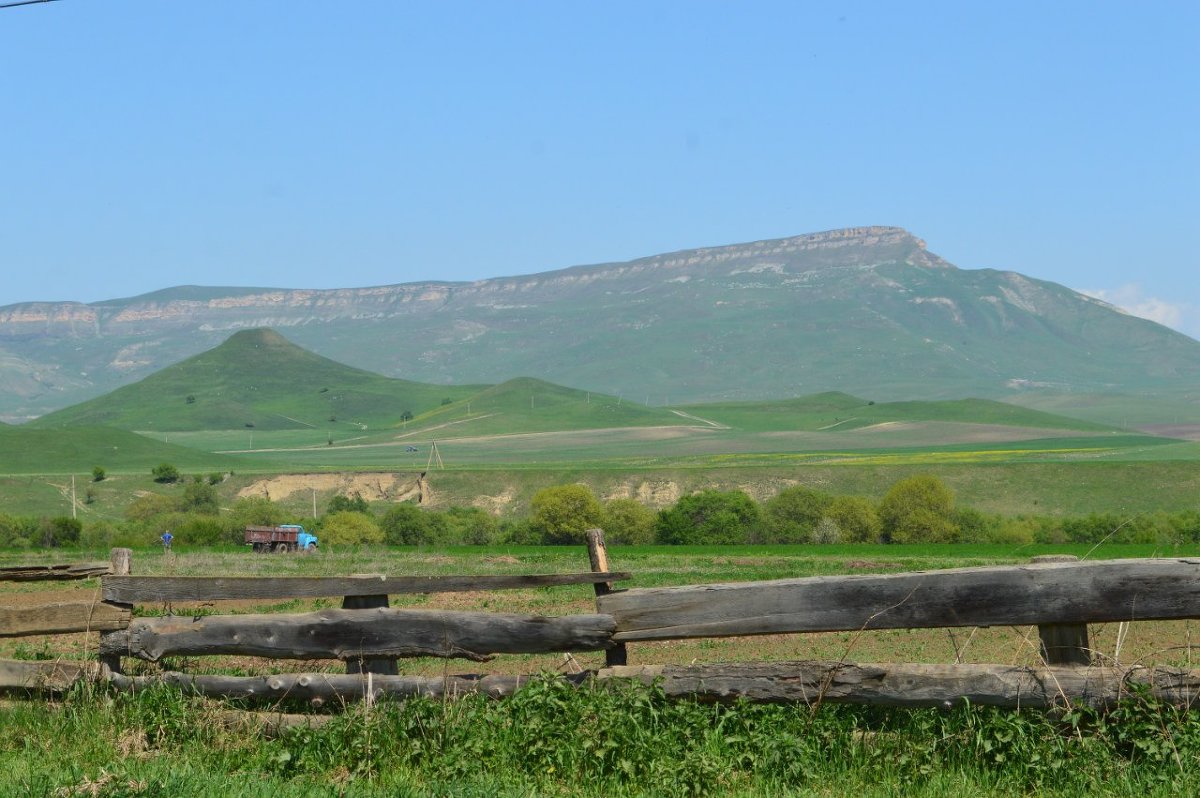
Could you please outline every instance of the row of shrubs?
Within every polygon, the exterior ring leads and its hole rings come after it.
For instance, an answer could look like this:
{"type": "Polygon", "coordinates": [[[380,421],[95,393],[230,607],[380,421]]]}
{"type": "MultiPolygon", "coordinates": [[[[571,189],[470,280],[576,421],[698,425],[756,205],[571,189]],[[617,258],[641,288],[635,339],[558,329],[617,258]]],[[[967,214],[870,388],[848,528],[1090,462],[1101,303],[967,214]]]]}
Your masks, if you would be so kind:
{"type": "Polygon", "coordinates": [[[400,545],[581,544],[588,527],[602,527],[612,544],[670,544],[709,545],[771,543],[1163,543],[1200,542],[1200,511],[1163,512],[1125,517],[1105,513],[1071,518],[997,516],[957,505],[950,489],[935,476],[919,475],[896,482],[878,502],[861,496],[834,495],[802,486],[789,487],[761,504],[742,491],[706,490],[680,498],[674,505],[656,511],[629,497],[601,501],[585,484],[551,486],[534,494],[527,518],[501,520],[478,508],[453,507],[436,512],[408,503],[388,505],[381,513],[359,496],[334,496],[320,518],[296,519],[284,507],[265,498],[243,498],[222,509],[213,479],[194,478],[172,494],[147,494],[133,501],[120,522],[0,515],[0,539],[8,546],[20,548],[77,545],[95,549],[113,545],[142,546],[157,541],[162,531],[171,530],[178,545],[242,544],[245,526],[300,522],[317,532],[323,545],[378,544],[400,545]]]}

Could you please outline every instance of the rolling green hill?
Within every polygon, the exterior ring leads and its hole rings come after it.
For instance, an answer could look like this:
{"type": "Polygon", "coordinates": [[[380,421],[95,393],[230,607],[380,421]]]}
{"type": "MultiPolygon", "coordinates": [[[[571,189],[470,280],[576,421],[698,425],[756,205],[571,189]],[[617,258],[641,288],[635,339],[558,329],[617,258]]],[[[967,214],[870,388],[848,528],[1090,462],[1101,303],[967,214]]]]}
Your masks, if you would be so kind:
{"type": "Polygon", "coordinates": [[[1065,416],[1030,409],[992,400],[976,399],[895,402],[878,403],[838,392],[825,392],[783,401],[716,403],[686,406],[680,409],[691,415],[747,431],[792,430],[828,431],[857,429],[883,423],[929,421],[1080,431],[1109,432],[1113,427],[1065,416]]]}
{"type": "Polygon", "coordinates": [[[369,428],[398,422],[405,412],[418,414],[477,392],[480,386],[440,386],[389,378],[340,364],[300,348],[270,329],[238,331],[218,347],[166,368],[134,384],[40,418],[29,425],[40,429],[82,425],[104,425],[130,430],[151,431],[252,428],[265,430],[369,428]]]}
{"type": "Polygon", "coordinates": [[[89,473],[94,466],[100,466],[110,471],[144,472],[161,463],[169,463],[184,471],[225,471],[248,467],[252,464],[244,458],[233,458],[154,440],[132,432],[111,428],[81,426],[68,429],[33,429],[26,427],[2,426],[0,430],[0,475],[89,473]]]}
{"type": "Polygon", "coordinates": [[[532,378],[516,378],[488,388],[450,405],[441,406],[421,415],[408,426],[408,431],[424,435],[438,429],[444,429],[455,437],[465,436],[652,426],[658,425],[679,426],[690,423],[665,408],[652,408],[617,397],[575,389],[532,378]]]}

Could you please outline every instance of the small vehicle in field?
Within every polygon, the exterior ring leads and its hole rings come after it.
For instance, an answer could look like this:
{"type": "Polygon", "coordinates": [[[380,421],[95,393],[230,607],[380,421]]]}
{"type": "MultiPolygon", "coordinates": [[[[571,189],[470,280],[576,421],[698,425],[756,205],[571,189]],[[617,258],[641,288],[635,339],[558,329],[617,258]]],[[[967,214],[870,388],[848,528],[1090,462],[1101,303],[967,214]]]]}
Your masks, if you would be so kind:
{"type": "Polygon", "coordinates": [[[246,526],[245,531],[245,543],[252,546],[253,551],[261,553],[270,552],[304,551],[310,553],[316,551],[318,544],[317,537],[307,532],[300,524],[284,524],[275,527],[259,526],[246,526]]]}

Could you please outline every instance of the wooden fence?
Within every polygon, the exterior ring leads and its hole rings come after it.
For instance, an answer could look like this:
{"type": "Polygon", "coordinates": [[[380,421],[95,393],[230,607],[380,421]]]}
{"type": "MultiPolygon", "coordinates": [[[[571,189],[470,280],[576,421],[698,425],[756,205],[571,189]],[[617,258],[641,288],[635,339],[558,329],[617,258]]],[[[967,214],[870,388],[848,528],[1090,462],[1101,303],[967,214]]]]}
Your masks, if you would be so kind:
{"type": "MultiPolygon", "coordinates": [[[[907,706],[946,706],[965,701],[1002,706],[1047,706],[1070,700],[1104,706],[1136,684],[1171,702],[1191,705],[1200,695],[1200,675],[1178,669],[1093,667],[1087,623],[1200,618],[1200,559],[1175,558],[1083,562],[1058,557],[1016,566],[979,567],[896,574],[814,577],[755,582],[617,590],[612,585],[630,574],[610,571],[601,532],[589,532],[590,573],[541,575],[412,577],[142,577],[129,575],[127,550],[116,550],[95,601],[0,609],[0,636],[101,630],[98,664],[0,662],[0,687],[61,691],[80,678],[103,678],[126,690],[162,681],[210,696],[325,700],[483,692],[497,697],[510,694],[531,678],[527,675],[424,677],[398,675],[397,658],[429,656],[480,661],[504,654],[606,651],[606,667],[588,676],[657,681],[668,694],[714,700],[844,702],[907,706]],[[781,662],[647,667],[627,664],[626,643],[767,634],[1018,625],[1038,626],[1044,663],[1038,666],[877,664],[838,662],[781,662]],[[552,616],[389,608],[388,595],[542,587],[569,584],[595,585],[595,614],[552,616]],[[243,677],[170,673],[133,677],[122,674],[122,657],[158,662],[168,656],[242,655],[277,659],[337,659],[346,663],[347,674],[314,673],[243,677]],[[286,599],[343,596],[343,608],[304,613],[133,618],[133,604],[238,599],[286,599]]],[[[42,569],[56,578],[95,576],[99,565],[42,569]]]]}

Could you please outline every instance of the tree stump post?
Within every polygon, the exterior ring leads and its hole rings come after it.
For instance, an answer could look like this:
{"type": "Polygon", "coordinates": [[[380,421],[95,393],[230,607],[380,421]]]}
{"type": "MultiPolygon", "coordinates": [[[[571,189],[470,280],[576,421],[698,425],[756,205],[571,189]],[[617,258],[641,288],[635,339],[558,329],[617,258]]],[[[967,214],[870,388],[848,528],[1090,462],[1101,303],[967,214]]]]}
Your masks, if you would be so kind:
{"type": "MultiPolygon", "coordinates": [[[[361,658],[346,660],[346,674],[359,674],[366,673],[384,675],[398,675],[398,663],[397,658],[380,657],[376,658],[361,658]]],[[[385,594],[379,595],[349,596],[343,597],[342,609],[362,609],[385,608],[389,607],[389,597],[385,594]]],[[[382,574],[351,574],[357,577],[371,577],[382,578],[382,574]]]]}
{"type": "MultiPolygon", "coordinates": [[[[113,548],[110,552],[110,568],[112,576],[130,576],[132,568],[132,550],[128,548],[113,548]]],[[[100,654],[98,660],[102,668],[114,673],[122,673],[121,654],[100,654]]],[[[120,633],[106,632],[101,632],[102,641],[100,648],[104,649],[103,638],[110,635],[120,633]]],[[[132,604],[119,604],[121,606],[132,610],[132,604]]]]}
{"type": "MultiPolygon", "coordinates": [[[[610,571],[606,545],[603,530],[599,528],[593,528],[586,531],[586,537],[591,571],[598,573],[606,573],[610,571]]],[[[610,667],[627,665],[627,651],[625,643],[618,643],[605,651],[606,667],[610,667]]],[[[607,595],[613,592],[613,587],[611,582],[594,583],[596,597],[607,595]]]]}
{"type": "MultiPolygon", "coordinates": [[[[1041,655],[1046,665],[1065,665],[1086,666],[1091,665],[1092,660],[1088,628],[1087,624],[1039,624],[1038,628],[1041,655]]],[[[1031,558],[1031,563],[1076,562],[1079,558],[1073,555],[1041,555],[1031,558]]]]}

